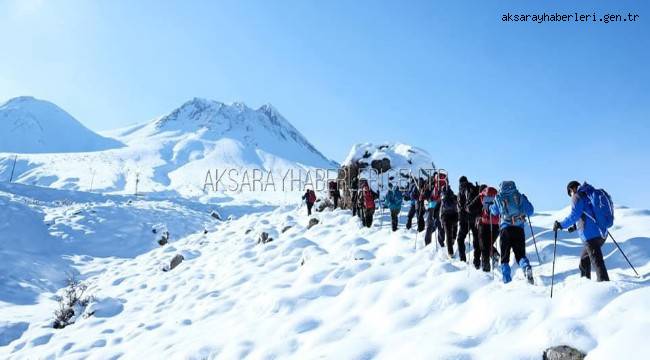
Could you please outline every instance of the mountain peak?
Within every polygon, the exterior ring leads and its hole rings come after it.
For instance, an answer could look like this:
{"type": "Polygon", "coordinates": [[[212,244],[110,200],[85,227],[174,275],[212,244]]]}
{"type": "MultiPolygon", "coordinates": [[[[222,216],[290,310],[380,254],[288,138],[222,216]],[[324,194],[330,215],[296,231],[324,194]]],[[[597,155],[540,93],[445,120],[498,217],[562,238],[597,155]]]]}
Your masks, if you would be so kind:
{"type": "Polygon", "coordinates": [[[104,150],[124,146],[119,141],[103,137],[91,131],[69,114],[54,103],[29,96],[20,96],[9,100],[0,106],[0,133],[8,135],[0,138],[0,152],[29,153],[72,152],[80,152],[104,150]]]}

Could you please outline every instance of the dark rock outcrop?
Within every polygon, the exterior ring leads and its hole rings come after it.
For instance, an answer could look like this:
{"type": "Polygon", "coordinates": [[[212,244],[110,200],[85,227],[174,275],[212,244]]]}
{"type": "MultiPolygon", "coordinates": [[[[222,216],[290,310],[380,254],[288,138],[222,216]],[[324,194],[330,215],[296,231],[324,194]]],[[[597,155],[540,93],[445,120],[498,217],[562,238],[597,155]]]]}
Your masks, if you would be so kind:
{"type": "Polygon", "coordinates": [[[307,229],[311,229],[314,226],[318,224],[319,224],[319,220],[315,218],[311,218],[309,221],[307,228],[307,229]]]}
{"type": "Polygon", "coordinates": [[[265,244],[273,241],[273,237],[272,239],[267,232],[261,232],[259,236],[257,244],[265,244]]]}
{"type": "Polygon", "coordinates": [[[551,347],[544,351],[543,356],[543,360],[583,360],[586,356],[586,354],[574,348],[564,345],[551,347]]]}

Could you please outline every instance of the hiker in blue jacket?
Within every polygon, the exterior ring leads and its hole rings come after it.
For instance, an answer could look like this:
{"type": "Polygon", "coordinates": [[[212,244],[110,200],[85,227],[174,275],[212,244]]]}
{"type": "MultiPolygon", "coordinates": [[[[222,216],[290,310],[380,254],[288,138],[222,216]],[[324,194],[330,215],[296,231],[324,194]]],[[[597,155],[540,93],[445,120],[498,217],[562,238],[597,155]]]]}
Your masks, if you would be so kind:
{"type": "Polygon", "coordinates": [[[400,190],[391,183],[388,184],[389,190],[384,200],[384,206],[389,208],[391,217],[392,231],[396,231],[398,227],[398,217],[402,206],[403,196],[400,190]]]}
{"type": "Polygon", "coordinates": [[[509,264],[511,248],[514,253],[516,261],[524,272],[529,283],[533,284],[532,268],[528,259],[526,256],[524,227],[526,223],[526,217],[531,216],[534,211],[533,205],[529,201],[526,196],[518,191],[513,181],[503,181],[500,185],[499,192],[494,203],[490,205],[490,212],[494,215],[500,216],[501,268],[504,283],[509,283],[512,279],[511,270],[509,264]]]}
{"type": "Polygon", "coordinates": [[[572,205],[571,212],[564,220],[555,222],[553,230],[567,229],[570,232],[577,230],[581,239],[584,243],[584,247],[581,254],[579,267],[582,277],[591,278],[591,269],[592,263],[595,268],[597,277],[597,281],[609,281],[607,270],[605,265],[601,248],[606,240],[594,219],[595,217],[593,208],[586,194],[594,191],[592,186],[586,183],[582,185],[576,181],[571,181],[567,186],[567,194],[571,197],[572,205]]]}

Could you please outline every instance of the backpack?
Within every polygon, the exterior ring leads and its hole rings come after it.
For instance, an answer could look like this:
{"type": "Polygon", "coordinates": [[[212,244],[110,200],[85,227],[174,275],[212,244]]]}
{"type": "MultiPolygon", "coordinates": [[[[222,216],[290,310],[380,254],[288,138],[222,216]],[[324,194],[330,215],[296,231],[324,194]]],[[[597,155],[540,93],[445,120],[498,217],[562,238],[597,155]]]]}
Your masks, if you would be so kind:
{"type": "Polygon", "coordinates": [[[372,192],[368,189],[364,190],[362,194],[363,194],[364,206],[367,209],[373,209],[375,208],[375,204],[372,192]]]}
{"type": "Polygon", "coordinates": [[[441,214],[453,214],[458,212],[458,206],[457,197],[453,191],[450,187],[446,187],[443,191],[441,195],[441,214]]]}
{"type": "Polygon", "coordinates": [[[482,208],[482,204],[478,201],[472,202],[479,194],[479,186],[468,183],[465,189],[465,196],[467,205],[466,210],[469,215],[473,217],[480,215],[482,208]]]}
{"type": "Polygon", "coordinates": [[[315,191],[309,190],[307,196],[307,202],[310,203],[315,203],[316,199],[315,191]]]}
{"type": "Polygon", "coordinates": [[[578,189],[578,193],[584,194],[590,205],[593,215],[586,211],[583,212],[589,219],[595,222],[603,238],[606,238],[608,233],[608,229],[613,226],[614,218],[614,208],[611,196],[603,189],[596,189],[585,182],[578,189]]]}
{"type": "Polygon", "coordinates": [[[503,181],[500,185],[500,190],[497,196],[497,201],[499,204],[501,214],[501,218],[505,221],[513,225],[520,224],[522,220],[526,215],[523,209],[523,201],[522,196],[516,187],[516,184],[512,181],[503,181]]]}
{"type": "Polygon", "coordinates": [[[499,217],[490,214],[489,206],[496,201],[497,191],[494,187],[488,187],[480,192],[480,198],[481,200],[479,204],[482,206],[481,213],[481,224],[498,224],[499,220],[499,217]]]}

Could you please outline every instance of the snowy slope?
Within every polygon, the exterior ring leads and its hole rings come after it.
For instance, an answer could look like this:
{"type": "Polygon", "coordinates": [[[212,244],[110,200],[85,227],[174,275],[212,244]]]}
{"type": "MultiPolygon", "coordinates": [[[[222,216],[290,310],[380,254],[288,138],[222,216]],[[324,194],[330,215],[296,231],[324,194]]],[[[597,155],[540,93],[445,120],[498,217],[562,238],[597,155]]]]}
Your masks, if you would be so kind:
{"type": "Polygon", "coordinates": [[[103,137],[86,128],[78,121],[62,109],[50,102],[36,99],[32,97],[18,97],[10,100],[0,106],[0,152],[29,153],[91,152],[120,147],[124,145],[113,139],[103,137]]]}
{"type": "MultiPolygon", "coordinates": [[[[124,142],[127,146],[106,151],[70,154],[19,154],[14,179],[20,183],[66,189],[89,190],[112,193],[134,193],[137,180],[139,192],[160,192],[179,193],[185,196],[196,197],[205,195],[203,190],[207,172],[211,170],[211,176],[216,179],[215,170],[238,169],[240,176],[248,169],[261,169],[274,172],[274,177],[279,178],[290,169],[305,171],[316,168],[331,168],[337,166],[319,152],[285,119],[269,104],[254,110],[240,103],[230,105],[203,99],[192,99],[167,115],[144,124],[106,133],[124,142]]],[[[0,154],[0,179],[9,178],[13,163],[13,156],[0,154]]],[[[275,198],[282,198],[282,194],[275,194],[275,198]]]]}
{"type": "MultiPolygon", "coordinates": [[[[85,277],[97,299],[94,306],[98,313],[60,331],[49,327],[54,306],[48,290],[32,305],[19,306],[5,302],[0,308],[0,334],[13,339],[0,349],[0,358],[113,358],[138,359],[154,355],[158,358],[240,358],[417,359],[540,359],[542,350],[551,345],[568,344],[590,353],[591,359],[644,358],[650,353],[646,335],[650,329],[650,289],[647,278],[637,279],[610,241],[603,247],[612,283],[598,283],[579,278],[577,267],[581,241],[564,232],[558,242],[555,297],[551,300],[549,294],[553,241],[549,229],[554,219],[568,212],[539,213],[532,218],[543,263],[538,266],[531,238],[526,249],[533,263],[537,285],[527,285],[517,268],[514,282],[506,285],[457,261],[449,261],[432,247],[422,248],[422,237],[404,229],[392,234],[377,218],[373,229],[362,228],[347,210],[316,214],[321,223],[308,230],[304,210],[285,206],[261,212],[240,208],[236,220],[208,224],[209,233],[187,231],[168,246],[126,256],[105,257],[84,255],[89,249],[78,248],[73,268],[85,277]],[[187,259],[169,273],[160,270],[178,252],[187,259]],[[256,244],[257,234],[265,230],[276,240],[264,245],[256,244]]],[[[612,232],[642,275],[650,272],[650,214],[649,210],[617,209],[617,224],[612,232]]],[[[62,196],[60,192],[44,194],[37,188],[7,189],[19,194],[11,203],[33,203],[30,199],[50,200],[62,196]]],[[[123,205],[118,206],[124,220],[135,210],[140,218],[153,220],[158,209],[144,210],[123,205]]],[[[182,210],[165,219],[171,228],[182,224],[197,214],[182,210]]],[[[89,233],[115,228],[98,221],[83,224],[89,233]]],[[[51,214],[66,214],[50,202],[41,207],[51,214]]],[[[74,215],[59,215],[57,223],[75,223],[74,215]]],[[[5,225],[0,236],[19,230],[5,225]]],[[[74,233],[75,226],[58,230],[74,233]]]]}

